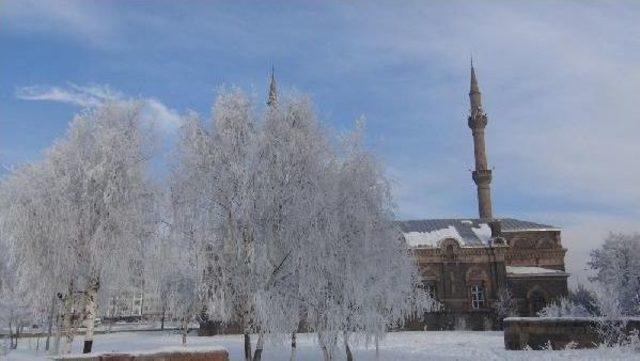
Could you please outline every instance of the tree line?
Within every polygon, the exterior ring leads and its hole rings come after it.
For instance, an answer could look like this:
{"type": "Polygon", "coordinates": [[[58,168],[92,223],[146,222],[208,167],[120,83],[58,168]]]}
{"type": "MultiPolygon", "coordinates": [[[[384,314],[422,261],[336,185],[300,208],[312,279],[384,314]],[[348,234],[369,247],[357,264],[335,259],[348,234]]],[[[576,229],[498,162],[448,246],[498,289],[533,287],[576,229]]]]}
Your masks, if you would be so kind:
{"type": "Polygon", "coordinates": [[[342,349],[351,360],[350,343],[378,339],[388,330],[437,306],[421,288],[419,270],[394,224],[394,209],[389,183],[378,160],[363,146],[364,125],[359,121],[353,131],[338,136],[317,120],[311,101],[303,95],[279,99],[273,94],[266,109],[255,105],[239,88],[219,91],[209,122],[192,112],[184,117],[167,170],[154,169],[154,161],[162,146],[155,135],[154,122],[146,120],[137,101],[111,101],[75,116],[65,135],[48,148],[40,159],[15,168],[0,183],[0,312],[13,329],[26,321],[54,327],[63,352],[69,353],[79,321],[85,323],[84,352],[91,352],[96,314],[112,297],[135,288],[158,295],[167,311],[181,321],[185,343],[189,322],[200,315],[241,326],[246,360],[260,360],[266,337],[286,335],[291,341],[291,360],[295,359],[296,335],[301,323],[315,333],[325,360],[331,360],[342,349]]]}

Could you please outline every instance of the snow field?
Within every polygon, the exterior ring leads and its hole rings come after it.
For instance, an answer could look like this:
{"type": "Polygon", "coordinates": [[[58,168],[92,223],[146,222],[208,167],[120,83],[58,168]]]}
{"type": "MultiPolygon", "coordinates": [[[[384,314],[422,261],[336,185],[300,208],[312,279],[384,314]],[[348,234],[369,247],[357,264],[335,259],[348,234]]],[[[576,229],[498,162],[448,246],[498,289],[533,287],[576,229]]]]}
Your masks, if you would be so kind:
{"type": "MultiPolygon", "coordinates": [[[[583,350],[539,351],[508,351],[504,349],[502,332],[444,331],[425,332],[397,332],[389,333],[387,338],[380,342],[379,360],[383,361],[470,360],[477,361],[500,360],[580,360],[584,361],[597,360],[640,360],[640,352],[625,348],[606,348],[583,350]]],[[[181,337],[178,332],[123,332],[96,336],[93,352],[120,351],[132,351],[139,352],[180,347],[181,337]]],[[[243,360],[243,342],[242,335],[224,335],[220,336],[206,337],[189,336],[187,348],[224,347],[230,352],[230,361],[243,360]]],[[[314,334],[301,334],[298,338],[298,361],[319,361],[323,359],[314,334]]],[[[0,360],[14,361],[39,360],[48,360],[47,356],[41,352],[35,352],[35,341],[31,340],[31,349],[27,339],[22,339],[17,350],[10,353],[6,356],[0,356],[0,360]]],[[[289,360],[289,345],[285,339],[266,341],[263,356],[264,361],[289,360]]],[[[375,350],[372,345],[360,344],[353,346],[355,361],[371,361],[376,360],[375,350]]],[[[73,353],[82,352],[82,338],[77,336],[73,346],[73,353]]],[[[339,354],[337,360],[345,360],[345,355],[339,354]]],[[[255,344],[255,335],[252,340],[255,344]]]]}

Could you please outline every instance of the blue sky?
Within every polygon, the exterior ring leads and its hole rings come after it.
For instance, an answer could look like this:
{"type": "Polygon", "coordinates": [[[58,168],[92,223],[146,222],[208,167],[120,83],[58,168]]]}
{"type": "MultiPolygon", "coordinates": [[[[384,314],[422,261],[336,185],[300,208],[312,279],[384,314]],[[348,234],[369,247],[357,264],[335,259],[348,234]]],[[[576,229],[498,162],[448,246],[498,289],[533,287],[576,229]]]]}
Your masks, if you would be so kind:
{"type": "Polygon", "coordinates": [[[640,2],[538,1],[534,2],[378,1],[320,2],[90,1],[4,1],[0,3],[0,161],[8,166],[39,158],[42,150],[63,133],[74,113],[108,95],[146,99],[151,113],[170,136],[180,115],[190,108],[207,117],[217,88],[223,85],[238,85],[260,100],[265,96],[269,68],[274,64],[280,86],[286,91],[296,90],[312,96],[322,120],[338,130],[349,129],[358,116],[366,117],[368,146],[383,160],[394,183],[399,218],[475,217],[476,211],[475,191],[469,170],[473,165],[471,135],[466,123],[468,109],[469,55],[473,54],[488,117],[487,140],[489,162],[495,169],[493,187],[494,211],[497,216],[524,218],[563,227],[570,271],[581,273],[587,253],[611,230],[639,231],[640,175],[637,158],[640,150],[640,67],[640,2]]]}

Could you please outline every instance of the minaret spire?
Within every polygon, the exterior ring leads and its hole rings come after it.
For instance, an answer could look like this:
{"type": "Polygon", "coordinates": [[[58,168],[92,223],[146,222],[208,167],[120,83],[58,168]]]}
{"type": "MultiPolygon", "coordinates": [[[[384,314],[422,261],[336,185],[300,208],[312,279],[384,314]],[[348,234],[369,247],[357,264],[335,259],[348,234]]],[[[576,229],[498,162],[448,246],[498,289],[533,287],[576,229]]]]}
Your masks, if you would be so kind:
{"type": "Polygon", "coordinates": [[[470,89],[470,93],[469,93],[471,105],[471,110],[482,110],[481,98],[481,94],[477,80],[473,64],[473,60],[471,57],[471,66],[470,89]]]}
{"type": "Polygon", "coordinates": [[[270,79],[269,91],[268,98],[266,104],[271,107],[272,106],[276,106],[278,101],[277,98],[277,91],[275,75],[274,67],[272,66],[271,74],[270,79]]]}
{"type": "Polygon", "coordinates": [[[472,173],[472,177],[477,186],[477,191],[479,215],[481,219],[493,219],[492,210],[490,186],[492,178],[492,172],[488,167],[485,144],[484,130],[487,124],[487,117],[482,108],[481,99],[481,94],[472,60],[471,59],[470,90],[469,94],[470,100],[470,114],[468,118],[468,124],[472,131],[474,142],[475,169],[472,173]]]}

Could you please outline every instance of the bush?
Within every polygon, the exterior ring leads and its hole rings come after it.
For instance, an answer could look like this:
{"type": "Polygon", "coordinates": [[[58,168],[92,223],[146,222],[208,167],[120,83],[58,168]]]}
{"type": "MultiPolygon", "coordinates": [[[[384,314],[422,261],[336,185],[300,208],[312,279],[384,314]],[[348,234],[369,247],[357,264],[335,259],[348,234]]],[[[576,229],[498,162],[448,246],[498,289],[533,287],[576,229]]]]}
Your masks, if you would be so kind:
{"type": "Polygon", "coordinates": [[[598,306],[598,302],[595,293],[586,287],[582,284],[578,284],[576,288],[569,291],[568,297],[571,302],[575,304],[579,305],[583,307],[587,310],[590,315],[596,316],[600,316],[601,312],[598,306]]]}
{"type": "Polygon", "coordinates": [[[566,297],[562,297],[557,301],[555,301],[549,304],[540,311],[538,312],[537,317],[587,317],[591,316],[587,309],[581,305],[573,302],[566,297]]]}

